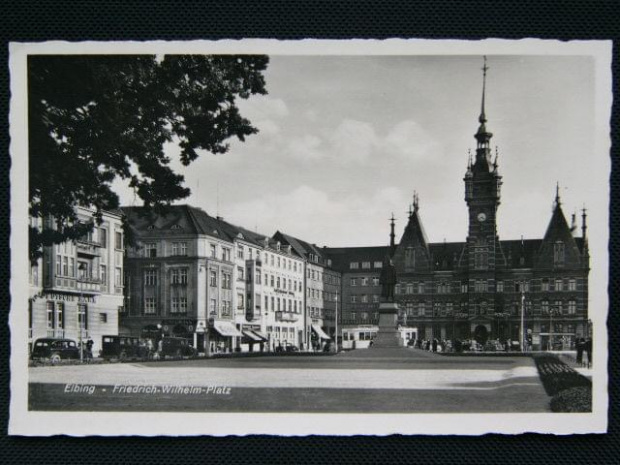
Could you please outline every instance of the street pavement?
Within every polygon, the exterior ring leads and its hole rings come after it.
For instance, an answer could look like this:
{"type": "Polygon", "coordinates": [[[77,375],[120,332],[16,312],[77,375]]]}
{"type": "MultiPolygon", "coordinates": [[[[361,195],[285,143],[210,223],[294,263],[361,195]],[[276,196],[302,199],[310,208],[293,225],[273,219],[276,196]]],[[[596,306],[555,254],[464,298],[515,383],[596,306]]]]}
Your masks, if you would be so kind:
{"type": "Polygon", "coordinates": [[[443,356],[415,349],[362,349],[331,356],[271,356],[136,363],[107,363],[103,364],[30,367],[29,407],[34,410],[154,411],[307,412],[400,412],[404,413],[517,412],[548,412],[549,399],[543,388],[532,360],[528,357],[484,356],[443,356]]]}

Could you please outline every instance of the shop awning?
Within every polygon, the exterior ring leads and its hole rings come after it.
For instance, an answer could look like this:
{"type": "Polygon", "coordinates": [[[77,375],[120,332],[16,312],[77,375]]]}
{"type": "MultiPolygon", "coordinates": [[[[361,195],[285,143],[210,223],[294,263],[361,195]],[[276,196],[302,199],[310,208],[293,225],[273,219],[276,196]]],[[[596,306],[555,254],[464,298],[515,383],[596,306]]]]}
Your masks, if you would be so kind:
{"type": "Polygon", "coordinates": [[[228,337],[242,337],[243,335],[233,324],[232,322],[226,321],[217,321],[217,319],[214,323],[214,328],[217,332],[223,336],[228,337]]]}
{"type": "Polygon", "coordinates": [[[326,340],[331,340],[331,338],[322,330],[320,326],[316,324],[312,324],[312,328],[319,337],[320,338],[326,340]]]}
{"type": "Polygon", "coordinates": [[[246,337],[252,341],[257,342],[261,342],[262,340],[259,336],[255,334],[251,331],[247,330],[242,330],[242,332],[246,337]]]}
{"type": "Polygon", "coordinates": [[[259,337],[260,337],[262,341],[267,341],[269,340],[267,336],[261,332],[257,330],[252,330],[252,334],[253,333],[259,337]]]}

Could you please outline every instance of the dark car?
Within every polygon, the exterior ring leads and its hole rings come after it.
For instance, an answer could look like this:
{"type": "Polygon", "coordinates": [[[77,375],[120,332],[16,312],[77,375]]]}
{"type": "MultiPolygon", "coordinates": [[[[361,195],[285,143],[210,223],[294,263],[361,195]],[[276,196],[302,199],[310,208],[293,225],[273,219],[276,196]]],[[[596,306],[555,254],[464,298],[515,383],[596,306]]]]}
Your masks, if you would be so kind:
{"type": "Polygon", "coordinates": [[[299,348],[296,346],[290,343],[286,343],[284,350],[287,352],[299,352],[299,348]]]}
{"type": "Polygon", "coordinates": [[[65,339],[41,338],[34,341],[31,357],[32,360],[48,360],[53,364],[59,363],[61,360],[74,359],[80,359],[80,352],[75,340],[65,339]]]}
{"type": "Polygon", "coordinates": [[[188,339],[180,337],[164,337],[161,341],[162,345],[160,357],[164,358],[168,356],[180,359],[185,356],[192,357],[196,355],[196,351],[190,344],[188,339]]]}
{"type": "Polygon", "coordinates": [[[146,344],[137,337],[112,335],[102,336],[102,346],[101,357],[107,360],[114,359],[121,361],[131,359],[139,359],[146,360],[149,355],[149,350],[146,344]]]}

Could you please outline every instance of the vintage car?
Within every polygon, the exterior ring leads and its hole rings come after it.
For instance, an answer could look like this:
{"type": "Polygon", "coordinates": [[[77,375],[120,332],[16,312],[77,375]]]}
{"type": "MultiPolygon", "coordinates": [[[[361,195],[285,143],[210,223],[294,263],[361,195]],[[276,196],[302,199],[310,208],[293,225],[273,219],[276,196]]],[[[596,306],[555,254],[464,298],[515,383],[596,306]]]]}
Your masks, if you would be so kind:
{"type": "Polygon", "coordinates": [[[164,337],[161,341],[161,350],[159,354],[160,358],[173,357],[179,359],[186,357],[194,357],[196,354],[196,350],[191,345],[188,339],[180,337],[164,337]]]}
{"type": "Polygon", "coordinates": [[[40,338],[35,340],[32,350],[31,357],[32,360],[48,360],[53,364],[58,364],[61,360],[74,359],[80,359],[80,354],[79,349],[75,341],[70,339],[40,338]]]}
{"type": "Polygon", "coordinates": [[[123,361],[133,359],[138,359],[145,360],[149,358],[150,352],[147,344],[138,337],[110,335],[104,335],[102,338],[102,346],[101,357],[107,360],[114,360],[123,361]]]}

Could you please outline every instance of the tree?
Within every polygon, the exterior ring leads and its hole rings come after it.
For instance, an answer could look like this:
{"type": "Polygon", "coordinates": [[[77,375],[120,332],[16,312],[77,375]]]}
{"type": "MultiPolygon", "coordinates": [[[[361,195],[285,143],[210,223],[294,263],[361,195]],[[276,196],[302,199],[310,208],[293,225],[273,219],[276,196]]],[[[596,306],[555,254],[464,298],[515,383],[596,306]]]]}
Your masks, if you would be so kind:
{"type": "Polygon", "coordinates": [[[268,64],[268,56],[229,55],[49,56],[29,56],[28,67],[29,116],[29,213],[32,218],[54,218],[54,227],[30,228],[30,260],[41,257],[42,247],[77,239],[93,228],[93,222],[80,223],[76,215],[76,205],[89,205],[95,210],[94,221],[100,223],[102,210],[112,210],[119,207],[119,199],[110,186],[117,177],[126,180],[147,207],[160,207],[189,196],[190,190],[183,185],[184,177],[172,170],[163,148],[164,142],[179,141],[181,163],[187,166],[202,153],[223,154],[229,150],[228,140],[235,137],[242,141],[258,131],[240,113],[236,103],[237,98],[247,99],[254,94],[266,94],[263,72],[268,64]]]}

